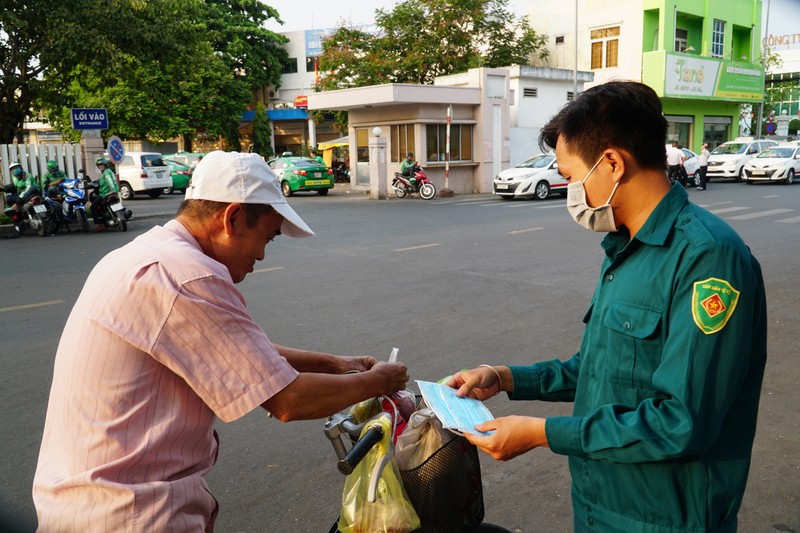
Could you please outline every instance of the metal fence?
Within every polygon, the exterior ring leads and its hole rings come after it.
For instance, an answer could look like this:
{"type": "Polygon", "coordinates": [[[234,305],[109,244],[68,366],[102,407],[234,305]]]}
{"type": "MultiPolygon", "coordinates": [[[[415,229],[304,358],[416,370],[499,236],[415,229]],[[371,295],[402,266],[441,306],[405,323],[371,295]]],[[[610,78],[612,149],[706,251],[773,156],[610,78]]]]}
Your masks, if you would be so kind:
{"type": "Polygon", "coordinates": [[[47,173],[47,161],[53,160],[58,162],[59,168],[72,178],[78,177],[78,170],[82,168],[82,148],[80,144],[20,144],[0,145],[0,170],[2,174],[2,185],[10,183],[9,165],[13,162],[19,162],[24,170],[35,176],[40,177],[47,173]]]}

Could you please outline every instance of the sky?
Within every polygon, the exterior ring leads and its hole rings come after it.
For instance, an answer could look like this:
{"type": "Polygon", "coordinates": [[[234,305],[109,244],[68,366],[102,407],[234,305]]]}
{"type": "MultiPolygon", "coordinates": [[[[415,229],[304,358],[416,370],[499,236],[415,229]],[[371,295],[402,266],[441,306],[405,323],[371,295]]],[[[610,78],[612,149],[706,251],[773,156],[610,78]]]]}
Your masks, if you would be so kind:
{"type": "MultiPolygon", "coordinates": [[[[278,33],[298,30],[336,28],[343,22],[357,25],[373,23],[375,10],[381,8],[390,11],[401,0],[307,0],[303,1],[295,0],[261,0],[275,8],[284,22],[282,26],[271,20],[265,27],[278,33]]],[[[524,0],[509,0],[508,7],[514,13],[521,17],[524,0]]]]}

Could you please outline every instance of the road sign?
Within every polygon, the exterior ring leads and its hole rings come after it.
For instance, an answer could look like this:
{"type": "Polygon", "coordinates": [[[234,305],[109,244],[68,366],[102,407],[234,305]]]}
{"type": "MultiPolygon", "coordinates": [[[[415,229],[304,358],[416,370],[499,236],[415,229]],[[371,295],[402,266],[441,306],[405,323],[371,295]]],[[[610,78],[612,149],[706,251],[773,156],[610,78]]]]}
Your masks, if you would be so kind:
{"type": "Polygon", "coordinates": [[[117,136],[113,136],[108,139],[107,145],[107,151],[111,160],[116,164],[120,163],[124,157],[125,153],[124,147],[121,140],[117,136]]]}
{"type": "Polygon", "coordinates": [[[76,130],[96,129],[99,130],[108,129],[108,118],[106,109],[98,108],[71,108],[71,114],[72,128],[76,130]]]}

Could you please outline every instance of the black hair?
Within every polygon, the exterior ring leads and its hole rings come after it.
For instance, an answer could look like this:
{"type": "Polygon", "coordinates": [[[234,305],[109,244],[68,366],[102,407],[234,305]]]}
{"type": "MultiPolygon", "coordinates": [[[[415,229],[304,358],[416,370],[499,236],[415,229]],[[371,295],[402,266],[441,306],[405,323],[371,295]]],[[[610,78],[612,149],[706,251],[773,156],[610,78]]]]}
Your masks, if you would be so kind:
{"type": "MultiPolygon", "coordinates": [[[[201,221],[212,217],[218,213],[226,209],[230,203],[212,201],[208,200],[183,200],[178,209],[177,215],[182,215],[194,220],[201,221]]],[[[251,229],[255,227],[262,216],[270,213],[275,209],[271,206],[266,204],[242,204],[244,208],[246,226],[251,229]]]]}
{"type": "Polygon", "coordinates": [[[539,145],[543,152],[555,148],[559,138],[587,165],[592,166],[606,148],[622,149],[631,154],[642,168],[663,170],[666,166],[665,142],[667,131],[667,122],[662,112],[661,102],[653,89],[641,83],[626,81],[614,81],[589,88],[563,107],[540,131],[539,145]]]}

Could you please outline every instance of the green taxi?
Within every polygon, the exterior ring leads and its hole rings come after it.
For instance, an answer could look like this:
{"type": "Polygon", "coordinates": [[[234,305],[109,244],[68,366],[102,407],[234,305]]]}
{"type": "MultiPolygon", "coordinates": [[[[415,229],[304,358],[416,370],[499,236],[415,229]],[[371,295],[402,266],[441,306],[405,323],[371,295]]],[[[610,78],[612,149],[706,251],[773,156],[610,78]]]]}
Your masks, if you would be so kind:
{"type": "Polygon", "coordinates": [[[315,191],[320,195],[326,195],[334,186],[334,177],[331,169],[320,163],[307,157],[289,156],[282,156],[268,161],[268,164],[278,176],[284,196],[288,197],[299,191],[315,191]]]}

